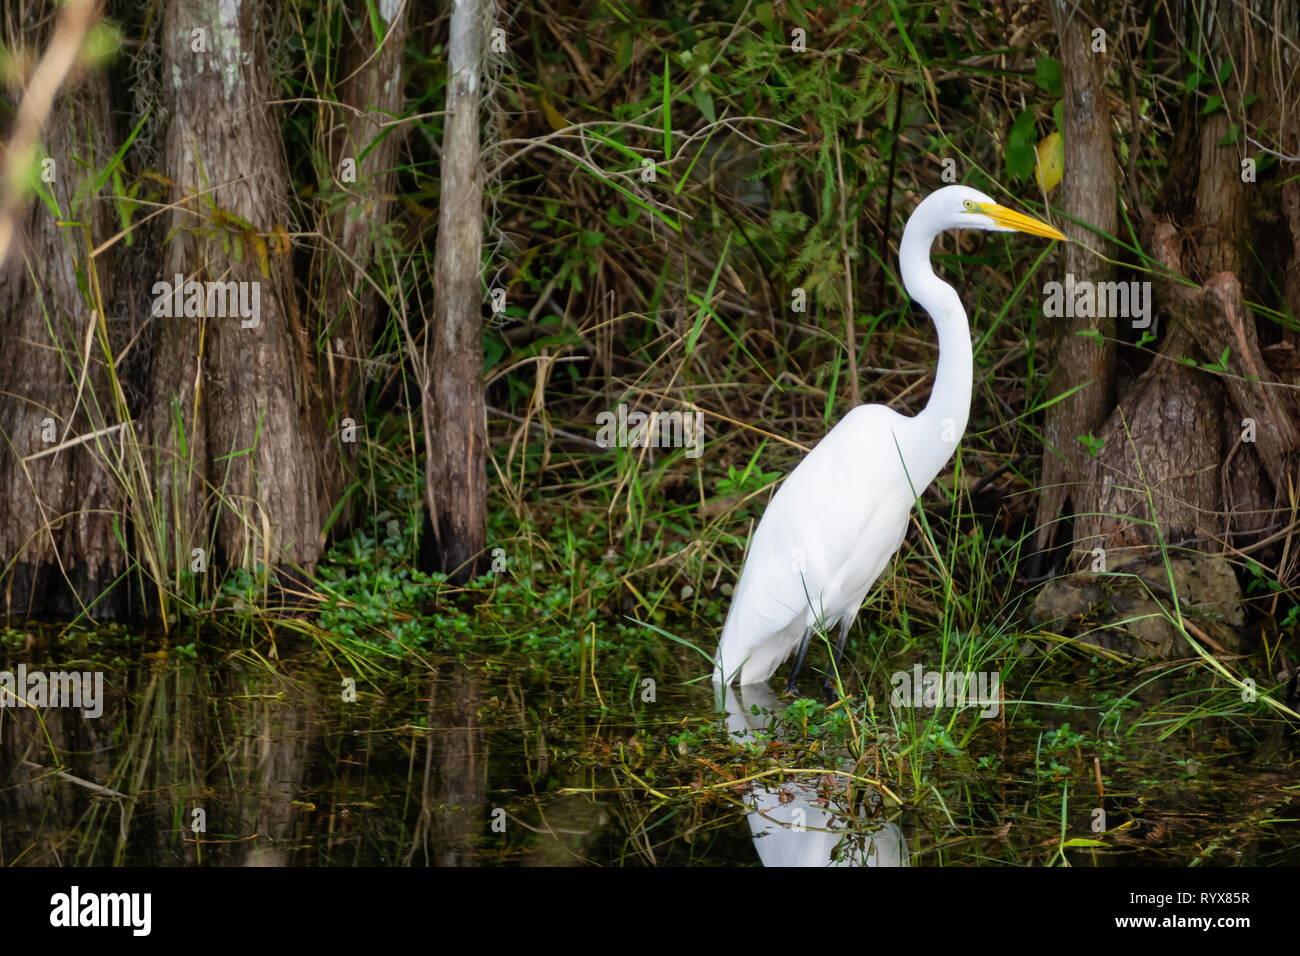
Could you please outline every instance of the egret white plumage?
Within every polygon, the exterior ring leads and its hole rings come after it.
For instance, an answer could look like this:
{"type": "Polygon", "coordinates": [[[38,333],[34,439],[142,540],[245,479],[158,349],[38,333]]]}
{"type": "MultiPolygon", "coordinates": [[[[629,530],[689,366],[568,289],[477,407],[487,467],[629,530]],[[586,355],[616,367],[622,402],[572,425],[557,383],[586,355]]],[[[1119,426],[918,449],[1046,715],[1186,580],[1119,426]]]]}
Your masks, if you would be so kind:
{"type": "MultiPolygon", "coordinates": [[[[930,399],[923,410],[911,418],[882,405],[861,405],[851,410],[798,465],[774,495],[753,537],[715,655],[714,683],[765,683],[796,647],[800,649],[786,690],[793,690],[815,625],[840,627],[834,662],[837,670],[848,633],[869,590],[903,542],[912,505],[950,459],[967,424],[972,391],[973,354],[967,316],[956,290],[933,273],[929,253],[936,235],[950,229],[1017,231],[1055,239],[1067,238],[1052,226],[1004,207],[973,188],[955,185],[941,188],[919,203],[907,222],[900,243],[900,272],[906,292],[929,313],[938,333],[939,359],[930,399]]],[[[823,687],[830,693],[830,675],[823,687]]]]}

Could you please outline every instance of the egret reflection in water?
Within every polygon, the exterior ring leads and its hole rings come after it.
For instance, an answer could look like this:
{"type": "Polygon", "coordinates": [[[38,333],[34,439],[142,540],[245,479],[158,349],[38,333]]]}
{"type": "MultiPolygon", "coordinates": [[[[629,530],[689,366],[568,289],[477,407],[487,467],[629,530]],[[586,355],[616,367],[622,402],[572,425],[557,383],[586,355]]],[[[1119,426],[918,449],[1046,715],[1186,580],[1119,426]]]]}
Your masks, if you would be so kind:
{"type": "MultiPolygon", "coordinates": [[[[852,830],[852,815],[846,812],[847,794],[840,792],[824,796],[815,785],[794,780],[777,787],[755,783],[746,798],[748,820],[756,850],[764,866],[848,866],[893,867],[910,865],[905,835],[896,823],[886,823],[872,830],[852,830]]],[[[774,718],[783,709],[771,686],[763,684],[725,688],[726,729],[739,742],[753,741],[759,731],[768,731],[774,718]]]]}

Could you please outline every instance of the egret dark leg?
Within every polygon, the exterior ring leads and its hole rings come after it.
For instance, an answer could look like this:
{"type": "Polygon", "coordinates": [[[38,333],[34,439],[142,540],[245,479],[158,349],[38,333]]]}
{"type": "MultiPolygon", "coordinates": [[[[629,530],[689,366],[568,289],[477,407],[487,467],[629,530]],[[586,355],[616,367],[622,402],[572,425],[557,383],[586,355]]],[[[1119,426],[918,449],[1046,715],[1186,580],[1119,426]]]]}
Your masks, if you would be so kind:
{"type": "Polygon", "coordinates": [[[839,698],[834,686],[834,678],[838,675],[848,634],[853,622],[853,618],[845,618],[841,623],[840,632],[833,659],[833,668],[829,671],[823,686],[824,695],[829,703],[833,703],[839,698]]]}
{"type": "Polygon", "coordinates": [[[809,646],[813,629],[809,628],[804,632],[789,679],[785,688],[786,692],[798,696],[797,679],[800,672],[809,646]]]}

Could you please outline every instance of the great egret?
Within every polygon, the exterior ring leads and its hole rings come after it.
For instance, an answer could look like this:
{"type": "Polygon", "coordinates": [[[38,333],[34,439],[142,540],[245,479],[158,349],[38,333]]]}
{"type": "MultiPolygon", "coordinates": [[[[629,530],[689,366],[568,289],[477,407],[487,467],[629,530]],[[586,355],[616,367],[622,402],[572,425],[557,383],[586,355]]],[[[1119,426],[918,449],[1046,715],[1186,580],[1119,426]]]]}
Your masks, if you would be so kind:
{"type": "MultiPolygon", "coordinates": [[[[919,203],[908,220],[900,242],[900,270],[905,289],[929,314],[938,332],[939,359],[930,401],[914,418],[880,405],[861,405],[851,410],[790,474],[770,502],[753,537],[724,627],[715,660],[714,683],[764,684],[797,645],[800,649],[786,690],[793,691],[815,625],[841,627],[834,659],[837,670],[849,630],[868,592],[904,539],[911,505],[951,458],[967,424],[972,388],[973,349],[966,314],[956,290],[933,273],[929,255],[934,238],[942,231],[965,228],[1022,232],[1061,240],[1067,237],[1049,225],[996,204],[990,197],[970,187],[954,185],[939,189],[919,203]]],[[[830,675],[823,688],[831,694],[830,675]]]]}

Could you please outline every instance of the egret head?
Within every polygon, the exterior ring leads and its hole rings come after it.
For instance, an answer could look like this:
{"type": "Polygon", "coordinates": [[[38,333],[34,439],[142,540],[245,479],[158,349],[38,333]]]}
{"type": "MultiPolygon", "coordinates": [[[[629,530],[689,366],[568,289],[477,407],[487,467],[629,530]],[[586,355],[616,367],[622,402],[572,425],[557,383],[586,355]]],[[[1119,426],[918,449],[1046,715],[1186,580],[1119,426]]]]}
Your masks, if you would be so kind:
{"type": "Polygon", "coordinates": [[[1066,236],[1050,225],[1000,205],[980,191],[963,185],[951,185],[938,190],[926,198],[917,208],[912,217],[925,216],[935,234],[950,229],[978,229],[990,231],[1017,231],[1064,241],[1066,236]]]}

